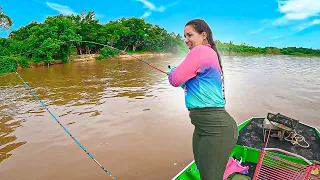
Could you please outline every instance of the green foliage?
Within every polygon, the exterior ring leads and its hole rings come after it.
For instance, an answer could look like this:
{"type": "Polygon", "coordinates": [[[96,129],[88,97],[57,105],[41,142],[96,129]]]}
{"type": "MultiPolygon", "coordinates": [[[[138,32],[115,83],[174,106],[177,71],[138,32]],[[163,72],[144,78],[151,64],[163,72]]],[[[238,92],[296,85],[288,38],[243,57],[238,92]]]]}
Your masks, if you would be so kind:
{"type": "Polygon", "coordinates": [[[305,48],[299,47],[301,48],[291,47],[284,48],[268,47],[262,48],[258,47],[248,46],[244,44],[240,45],[236,45],[231,42],[229,43],[222,43],[218,41],[216,41],[217,46],[219,53],[226,54],[236,53],[237,54],[268,54],[287,55],[294,55],[313,56],[320,56],[320,50],[318,49],[305,48]]]}
{"type": "Polygon", "coordinates": [[[96,60],[103,60],[107,58],[101,55],[97,55],[99,56],[95,57],[96,60]]]}
{"type": "MultiPolygon", "coordinates": [[[[7,56],[7,60],[2,58],[1,63],[1,72],[12,71],[15,67],[14,63],[19,63],[23,68],[28,67],[28,62],[44,62],[49,63],[55,60],[61,60],[67,64],[70,56],[88,54],[99,54],[96,59],[99,60],[108,58],[119,54],[119,52],[95,43],[83,43],[76,40],[89,41],[109,45],[116,48],[130,53],[141,52],[150,52],[180,54],[185,54],[189,51],[183,41],[183,37],[179,34],[171,33],[157,25],[150,24],[139,18],[123,18],[103,24],[94,19],[95,14],[93,10],[89,12],[84,11],[78,15],[72,15],[68,16],[62,15],[48,17],[43,23],[32,22],[10,33],[8,38],[0,38],[0,56],[7,56]],[[13,56],[20,58],[15,58],[15,62],[11,61],[13,56]]],[[[231,41],[227,43],[223,43],[216,41],[218,50],[222,54],[238,53],[253,54],[274,54],[297,55],[311,55],[320,56],[320,50],[316,50],[305,48],[301,48],[291,47],[280,49],[273,47],[258,48],[244,44],[240,45],[236,45],[231,41]]],[[[0,11],[0,17],[5,17],[7,19],[7,26],[12,25],[12,20],[0,11]]]]}
{"type": "Polygon", "coordinates": [[[9,31],[10,28],[13,24],[13,22],[11,18],[4,13],[2,11],[2,7],[0,7],[0,31],[2,27],[8,31],[9,31]]]}
{"type": "Polygon", "coordinates": [[[17,59],[13,57],[5,56],[7,57],[0,57],[0,74],[10,72],[14,72],[16,71],[18,66],[17,59]]]}
{"type": "Polygon", "coordinates": [[[18,56],[23,59],[17,62],[23,67],[28,67],[28,62],[44,62],[49,63],[55,60],[61,60],[67,64],[72,53],[77,55],[88,54],[99,54],[97,59],[105,59],[119,54],[119,52],[104,46],[92,43],[83,43],[76,40],[89,41],[109,45],[121,50],[133,52],[139,52],[152,51],[157,52],[184,53],[188,50],[184,44],[181,36],[173,33],[169,34],[166,30],[156,25],[150,24],[139,18],[123,18],[116,21],[111,21],[105,24],[98,23],[100,22],[94,19],[95,14],[94,11],[88,12],[84,11],[78,15],[72,15],[68,16],[62,15],[48,17],[43,23],[31,22],[25,26],[11,32],[8,38],[0,38],[0,56],[18,56]]]}
{"type": "Polygon", "coordinates": [[[98,56],[97,55],[96,60],[100,60],[107,59],[107,58],[116,56],[120,54],[119,51],[106,47],[105,47],[101,49],[98,56]]]}
{"type": "Polygon", "coordinates": [[[30,60],[25,57],[20,57],[20,59],[19,57],[17,61],[21,66],[23,68],[28,68],[29,66],[29,62],[28,64],[29,61],[30,60]]]}
{"type": "Polygon", "coordinates": [[[63,57],[63,61],[62,59],[63,63],[68,63],[69,59],[68,57],[63,57]]]}
{"type": "Polygon", "coordinates": [[[108,56],[112,56],[119,55],[119,51],[109,48],[105,47],[100,50],[100,54],[106,57],[108,56]]]}

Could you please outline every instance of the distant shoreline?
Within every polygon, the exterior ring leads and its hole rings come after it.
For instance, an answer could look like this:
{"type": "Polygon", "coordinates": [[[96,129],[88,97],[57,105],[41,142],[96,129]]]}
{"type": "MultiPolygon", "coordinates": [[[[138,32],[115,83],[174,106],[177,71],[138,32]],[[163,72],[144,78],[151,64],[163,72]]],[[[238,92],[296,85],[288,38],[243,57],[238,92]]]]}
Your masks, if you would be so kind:
{"type": "MultiPolygon", "coordinates": [[[[132,55],[132,56],[126,54],[121,54],[117,56],[113,57],[110,57],[102,60],[103,61],[113,59],[119,59],[126,60],[135,59],[131,56],[144,59],[143,58],[153,57],[168,56],[174,56],[174,54],[170,53],[165,53],[145,52],[138,52],[136,53],[128,53],[132,55]]],[[[302,54],[289,55],[281,54],[264,53],[250,52],[239,52],[241,53],[233,52],[227,52],[219,51],[220,56],[245,56],[266,55],[283,55],[287,56],[306,57],[320,57],[318,55],[302,54]]],[[[68,63],[80,62],[93,61],[102,61],[98,60],[94,59],[100,54],[83,54],[81,55],[72,55],[69,57],[69,61],[68,63]]],[[[44,66],[48,66],[47,62],[28,62],[28,68],[31,68],[44,66]]],[[[64,64],[62,60],[55,60],[50,62],[49,66],[61,64],[64,64]]],[[[23,69],[23,67],[18,62],[18,66],[17,69],[23,69]]]]}
{"type": "MultiPolygon", "coordinates": [[[[262,55],[283,55],[288,56],[307,57],[320,57],[320,56],[307,54],[300,54],[292,55],[278,54],[258,53],[254,53],[243,52],[239,53],[233,52],[228,53],[224,52],[219,52],[220,55],[225,56],[243,56],[262,55]]],[[[95,59],[99,54],[84,54],[82,55],[71,55],[69,58],[69,63],[77,62],[92,61],[100,61],[95,59]]],[[[171,53],[161,53],[147,52],[144,52],[140,53],[134,53],[130,54],[138,58],[152,57],[169,56],[173,56],[173,54],[171,53]]],[[[125,54],[121,54],[121,55],[104,59],[104,60],[115,59],[133,59],[133,57],[129,55],[125,54]]],[[[29,68],[43,66],[47,66],[47,62],[29,62],[29,68]]],[[[49,63],[50,67],[52,65],[63,64],[63,60],[55,60],[49,63]]],[[[22,68],[20,64],[19,65],[18,69],[22,68]]]]}
{"type": "Polygon", "coordinates": [[[255,55],[281,55],[288,56],[305,57],[320,57],[320,55],[312,54],[284,54],[278,53],[280,54],[272,53],[266,53],[250,52],[227,52],[219,51],[219,54],[222,55],[227,55],[225,56],[229,55],[233,56],[240,55],[248,56],[255,55]]]}
{"type": "MultiPolygon", "coordinates": [[[[133,56],[138,58],[153,57],[168,56],[172,56],[172,54],[170,53],[162,53],[146,52],[142,52],[140,53],[133,53],[131,54],[132,56],[126,54],[122,54],[118,56],[112,57],[107,58],[102,60],[98,60],[94,59],[100,54],[91,54],[75,55],[71,55],[69,58],[69,63],[79,62],[92,61],[101,61],[113,59],[133,59],[132,55],[133,56]]],[[[46,62],[28,62],[29,68],[44,66],[48,66],[48,65],[46,62]]],[[[54,65],[60,64],[64,64],[62,60],[53,60],[55,61],[51,61],[49,64],[49,66],[54,65]]],[[[20,69],[22,68],[20,64],[18,65],[18,69],[20,69]]]]}

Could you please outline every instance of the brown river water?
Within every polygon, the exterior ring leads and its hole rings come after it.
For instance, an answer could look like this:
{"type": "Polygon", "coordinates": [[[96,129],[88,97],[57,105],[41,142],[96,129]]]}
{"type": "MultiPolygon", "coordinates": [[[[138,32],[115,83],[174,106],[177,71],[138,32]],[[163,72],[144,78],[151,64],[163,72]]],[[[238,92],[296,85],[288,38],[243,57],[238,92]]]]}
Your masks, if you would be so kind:
{"type": "MultiPolygon", "coordinates": [[[[113,60],[81,62],[20,70],[20,74],[59,120],[84,147],[117,179],[149,179],[158,180],[171,179],[188,164],[193,160],[191,141],[193,129],[184,104],[184,94],[182,88],[170,86],[166,75],[134,59],[130,60],[112,59],[113,60]]],[[[40,104],[25,87],[15,73],[0,75],[0,172],[1,180],[75,179],[79,180],[92,179],[112,179],[91,159],[80,148],[40,104]]],[[[320,129],[320,58],[312,57],[272,56],[257,55],[259,56],[223,56],[227,102],[226,109],[234,117],[238,124],[251,117],[266,116],[268,112],[281,113],[316,127],[320,129]]],[[[182,58],[172,57],[156,57],[147,59],[152,63],[162,69],[168,71],[167,64],[178,65],[182,58]]]]}

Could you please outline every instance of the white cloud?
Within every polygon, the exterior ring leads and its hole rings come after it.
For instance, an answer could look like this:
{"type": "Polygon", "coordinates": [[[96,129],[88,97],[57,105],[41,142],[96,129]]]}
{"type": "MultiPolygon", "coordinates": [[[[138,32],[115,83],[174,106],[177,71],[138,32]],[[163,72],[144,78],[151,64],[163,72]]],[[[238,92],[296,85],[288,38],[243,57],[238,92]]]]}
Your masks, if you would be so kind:
{"type": "Polygon", "coordinates": [[[279,25],[284,25],[288,24],[289,20],[284,17],[283,17],[276,19],[273,23],[272,21],[272,25],[276,26],[279,25]]]}
{"type": "Polygon", "coordinates": [[[148,18],[146,17],[150,16],[151,12],[150,11],[146,11],[140,18],[148,18]]]}
{"type": "Polygon", "coordinates": [[[270,39],[277,39],[283,37],[281,36],[275,36],[270,39]]]}
{"type": "Polygon", "coordinates": [[[262,27],[261,28],[253,30],[250,31],[250,34],[255,34],[259,33],[265,29],[266,28],[262,27]]]}
{"type": "Polygon", "coordinates": [[[303,30],[308,28],[312,26],[320,24],[320,19],[316,19],[312,21],[311,22],[302,24],[296,28],[298,31],[298,32],[303,31],[303,30]]]}
{"type": "MultiPolygon", "coordinates": [[[[269,28],[274,28],[278,26],[286,26],[290,28],[288,30],[294,31],[294,32],[287,34],[286,37],[302,31],[307,28],[309,28],[312,26],[320,24],[320,0],[277,0],[278,4],[278,11],[284,15],[276,19],[266,19],[262,21],[264,25],[260,28],[255,30],[250,31],[250,34],[255,34],[259,33],[263,30],[269,28]]],[[[285,36],[275,36],[270,39],[277,39],[285,36]]]]}
{"type": "Polygon", "coordinates": [[[152,11],[159,12],[163,12],[169,7],[176,5],[179,1],[175,1],[175,2],[171,4],[166,7],[164,5],[160,5],[159,7],[156,6],[152,3],[146,0],[135,0],[144,4],[144,8],[146,8],[150,11],[146,11],[141,17],[141,18],[145,18],[149,16],[150,16],[151,12],[152,11]]]}
{"type": "Polygon", "coordinates": [[[150,2],[146,0],[135,0],[141,2],[144,4],[144,7],[150,9],[148,10],[162,12],[166,9],[162,4],[160,7],[156,7],[155,5],[150,2]]]}
{"type": "Polygon", "coordinates": [[[65,15],[78,14],[74,12],[71,8],[67,6],[54,3],[46,2],[46,3],[50,8],[55,10],[59,12],[61,14],[65,15]]]}
{"type": "MultiPolygon", "coordinates": [[[[63,5],[54,3],[46,2],[46,5],[52,9],[57,11],[61,14],[66,15],[71,15],[71,14],[75,15],[79,15],[79,13],[77,13],[70,8],[70,7],[63,5]]],[[[96,13],[95,11],[95,19],[103,19],[105,17],[104,14],[96,13]]],[[[33,0],[34,2],[38,2],[39,1],[33,0]]]]}
{"type": "Polygon", "coordinates": [[[296,20],[297,21],[301,20],[305,20],[311,17],[319,16],[320,14],[320,0],[284,0],[282,1],[278,1],[278,8],[279,12],[283,13],[285,15],[282,17],[277,19],[273,24],[275,25],[279,25],[286,24],[290,21],[296,20]]]}
{"type": "Polygon", "coordinates": [[[316,19],[312,21],[312,25],[319,24],[320,24],[320,19],[316,19]]]}

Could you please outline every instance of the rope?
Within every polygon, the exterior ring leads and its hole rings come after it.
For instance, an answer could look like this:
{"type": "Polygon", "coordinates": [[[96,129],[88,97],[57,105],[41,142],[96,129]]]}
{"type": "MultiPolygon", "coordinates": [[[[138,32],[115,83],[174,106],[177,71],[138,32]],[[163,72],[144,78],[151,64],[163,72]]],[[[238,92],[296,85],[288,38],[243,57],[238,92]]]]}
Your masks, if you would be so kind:
{"type": "Polygon", "coordinates": [[[107,169],[106,169],[92,156],[78,140],[73,136],[72,135],[60,122],[57,118],[49,109],[39,98],[36,94],[37,93],[33,92],[29,85],[24,81],[18,72],[15,72],[20,79],[22,81],[32,94],[47,111],[54,119],[65,131],[77,144],[86,154],[100,166],[105,172],[106,173],[115,180],[116,180],[107,169]]]}
{"type": "MultiPolygon", "coordinates": [[[[293,132],[290,132],[288,136],[283,138],[285,139],[285,140],[290,142],[293,144],[291,145],[296,145],[296,144],[300,146],[300,147],[307,148],[310,146],[305,139],[305,137],[297,133],[296,130],[293,130],[293,132]],[[305,146],[301,145],[300,142],[303,141],[308,145],[305,146]],[[291,137],[291,139],[290,140],[287,138],[291,137]]],[[[270,124],[271,124],[276,127],[279,127],[277,126],[274,124],[273,123],[273,122],[269,120],[270,124]]]]}
{"type": "Polygon", "coordinates": [[[270,136],[271,131],[271,127],[270,125],[268,134],[267,138],[264,149],[268,148],[267,147],[270,136]]]}
{"type": "Polygon", "coordinates": [[[307,148],[310,146],[305,139],[305,137],[297,133],[295,129],[292,133],[291,131],[288,136],[284,138],[285,140],[290,142],[294,145],[296,145],[296,144],[300,146],[300,147],[307,148]],[[307,145],[304,146],[299,143],[302,141],[304,141],[307,145]],[[291,139],[290,140],[287,138],[291,137],[291,139]]]}

